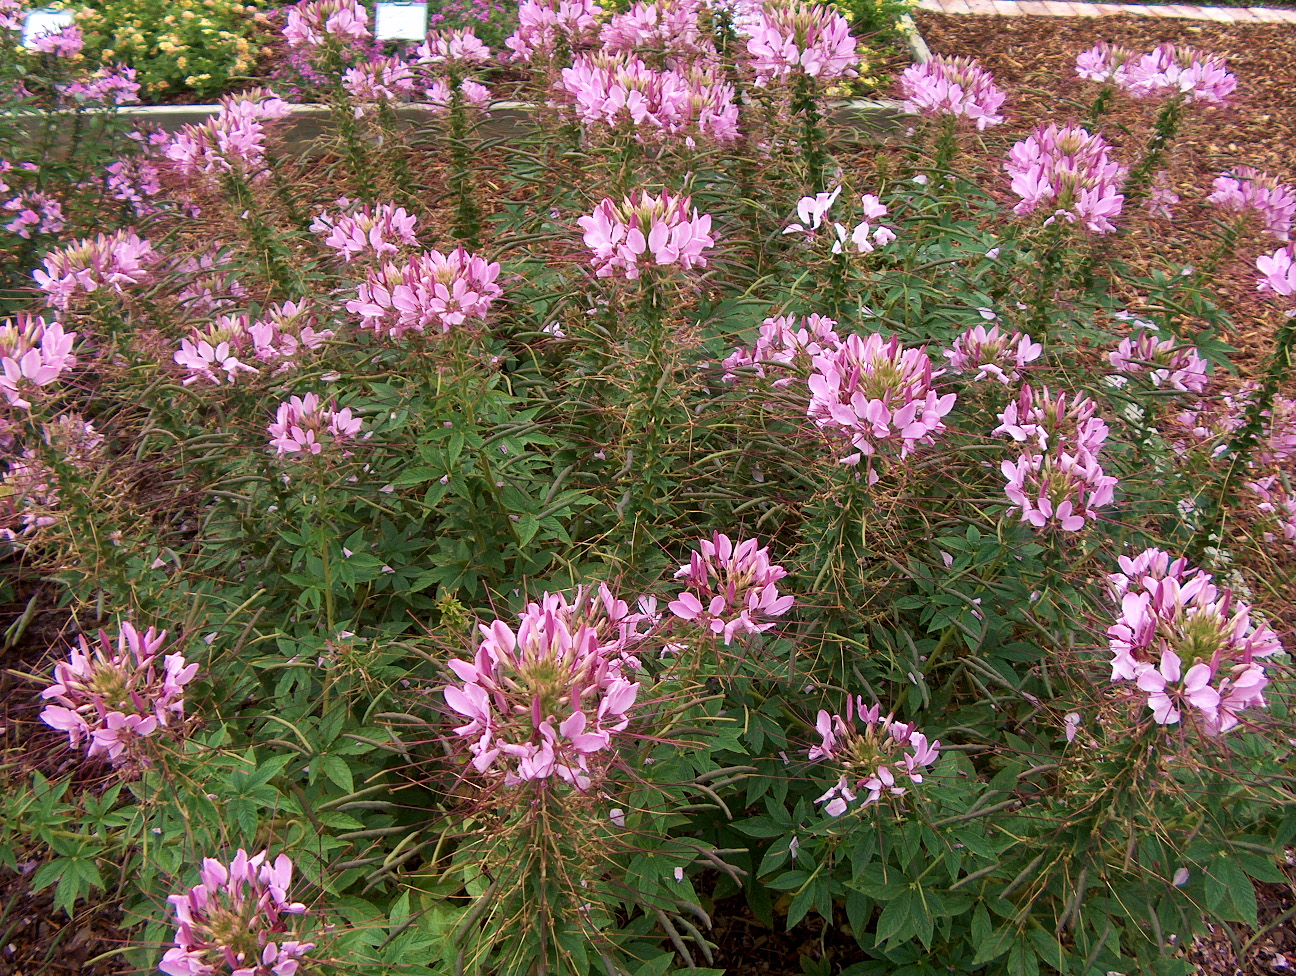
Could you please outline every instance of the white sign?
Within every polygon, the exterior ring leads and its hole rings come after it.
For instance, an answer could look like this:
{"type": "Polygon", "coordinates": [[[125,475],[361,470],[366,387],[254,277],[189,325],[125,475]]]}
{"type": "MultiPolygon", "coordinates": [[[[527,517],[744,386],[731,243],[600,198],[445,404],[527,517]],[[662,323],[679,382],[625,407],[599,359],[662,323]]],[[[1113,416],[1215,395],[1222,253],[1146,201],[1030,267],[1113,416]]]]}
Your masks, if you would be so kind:
{"type": "Polygon", "coordinates": [[[427,32],[427,6],[423,3],[380,2],[376,4],[375,33],[378,40],[424,40],[427,32]]]}
{"type": "Polygon", "coordinates": [[[25,48],[33,49],[37,39],[46,35],[55,34],[74,23],[74,16],[71,12],[46,9],[37,9],[27,14],[22,30],[22,43],[25,48]]]}

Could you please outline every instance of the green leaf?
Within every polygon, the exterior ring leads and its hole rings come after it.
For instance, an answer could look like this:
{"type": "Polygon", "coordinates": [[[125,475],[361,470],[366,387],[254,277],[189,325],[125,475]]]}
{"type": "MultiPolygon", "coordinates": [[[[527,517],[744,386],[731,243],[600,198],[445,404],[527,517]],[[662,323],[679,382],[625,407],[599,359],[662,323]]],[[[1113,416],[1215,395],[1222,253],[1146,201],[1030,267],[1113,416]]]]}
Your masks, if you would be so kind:
{"type": "Polygon", "coordinates": [[[1228,920],[1245,922],[1254,928],[1258,925],[1256,896],[1253,882],[1246,874],[1229,856],[1221,855],[1212,860],[1208,871],[1205,884],[1207,906],[1228,920]]]}
{"type": "Polygon", "coordinates": [[[335,754],[318,757],[323,772],[325,776],[347,794],[354,792],[354,784],[351,771],[345,760],[335,754]]]}

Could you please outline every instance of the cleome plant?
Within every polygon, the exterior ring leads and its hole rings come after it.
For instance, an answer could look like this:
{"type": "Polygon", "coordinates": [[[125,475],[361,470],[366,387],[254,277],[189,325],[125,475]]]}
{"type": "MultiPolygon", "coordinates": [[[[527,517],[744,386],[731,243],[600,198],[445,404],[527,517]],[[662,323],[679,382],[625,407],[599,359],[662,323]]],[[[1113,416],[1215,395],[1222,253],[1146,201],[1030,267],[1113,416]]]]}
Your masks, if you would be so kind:
{"type": "MultiPolygon", "coordinates": [[[[734,959],[712,926],[726,912],[806,933],[800,971],[811,976],[1190,974],[1184,950],[1211,919],[1259,925],[1254,883],[1281,880],[1281,849],[1296,837],[1289,704],[1296,491],[1296,403],[1288,382],[1296,302],[1296,189],[1245,166],[1191,189],[1169,179],[1177,139],[1234,97],[1237,81],[1220,58],[1181,48],[1076,51],[1090,106],[1013,136],[1012,99],[978,63],[937,57],[896,79],[914,131],[865,137],[832,124],[831,87],[859,70],[859,37],[836,9],[789,0],[637,2],[613,13],[587,0],[524,0],[502,46],[458,28],[396,52],[375,41],[370,10],[349,0],[304,0],[283,15],[284,86],[227,96],[209,120],[168,133],[128,125],[116,110],[136,80],[81,71],[75,25],[3,63],[17,116],[76,126],[91,142],[57,163],[15,156],[0,166],[6,282],[0,338],[0,531],[8,625],[0,872],[52,906],[54,960],[75,930],[115,932],[87,967],[173,976],[718,976],[734,959]],[[1235,325],[1213,289],[1219,268],[1252,277],[1272,356],[1239,374],[1222,336],[1235,325]],[[294,89],[326,105],[325,135],[293,149],[294,89]],[[1142,126],[1109,140],[1102,123],[1112,105],[1131,105],[1142,126]],[[1172,232],[1198,250],[1190,267],[1154,243],[1172,232]]],[[[21,8],[0,0],[0,27],[15,33],[21,8]]]]}

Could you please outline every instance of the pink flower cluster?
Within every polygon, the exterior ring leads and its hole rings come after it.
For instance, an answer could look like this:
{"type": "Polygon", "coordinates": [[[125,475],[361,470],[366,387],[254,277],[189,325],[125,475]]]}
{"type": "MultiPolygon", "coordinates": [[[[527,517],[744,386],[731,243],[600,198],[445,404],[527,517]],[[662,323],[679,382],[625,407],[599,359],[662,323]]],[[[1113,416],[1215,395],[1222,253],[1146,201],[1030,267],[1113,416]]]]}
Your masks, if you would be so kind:
{"type": "Polygon", "coordinates": [[[454,64],[464,66],[490,63],[494,59],[490,49],[472,30],[462,29],[458,30],[437,30],[429,31],[424,42],[415,52],[418,64],[454,64]]]}
{"type": "MultiPolygon", "coordinates": [[[[33,449],[23,450],[21,458],[11,460],[7,471],[0,481],[8,491],[0,494],[0,512],[6,524],[0,530],[0,538],[13,543],[34,536],[42,529],[58,523],[60,498],[56,473],[33,449]]],[[[104,438],[77,414],[64,414],[44,426],[43,437],[45,443],[57,449],[66,463],[79,471],[90,473],[102,468],[105,462],[102,449],[104,438]]],[[[12,437],[5,447],[12,447],[12,437]]]]}
{"type": "Polygon", "coordinates": [[[1248,483],[1247,487],[1259,500],[1255,507],[1260,516],[1257,520],[1263,528],[1263,539],[1268,543],[1275,541],[1279,532],[1286,541],[1296,542],[1296,498],[1279,475],[1271,475],[1248,483]]]}
{"type": "MultiPolygon", "coordinates": [[[[1141,374],[1145,372],[1153,386],[1164,387],[1182,392],[1203,393],[1208,385],[1207,364],[1195,347],[1183,345],[1173,339],[1158,340],[1154,332],[1140,331],[1135,337],[1122,339],[1117,349],[1108,354],[1108,359],[1113,368],[1122,374],[1141,374]]],[[[1125,385],[1126,376],[1114,376],[1109,379],[1118,388],[1125,385]]],[[[1135,326],[1150,327],[1150,323],[1136,321],[1135,326]]]]}
{"type": "Polygon", "coordinates": [[[15,318],[0,324],[0,391],[10,406],[23,411],[31,410],[30,396],[38,389],[54,382],[62,372],[77,365],[72,349],[77,332],[65,332],[61,323],[48,321],[20,312],[15,318]]]}
{"type": "MultiPolygon", "coordinates": [[[[808,383],[810,394],[807,416],[818,428],[848,440],[856,452],[840,460],[844,465],[857,465],[862,457],[870,457],[885,447],[905,458],[921,444],[933,443],[934,435],[945,430],[943,419],[953,408],[956,394],[939,395],[932,384],[942,371],[934,371],[925,348],[903,349],[897,336],[889,339],[877,333],[864,337],[852,335],[835,347],[814,355],[808,383]]],[[[875,481],[878,475],[870,469],[870,480],[875,481]]]]}
{"type": "Polygon", "coordinates": [[[292,396],[289,401],[279,404],[275,421],[267,429],[271,437],[269,444],[280,455],[292,455],[298,458],[320,455],[327,449],[348,455],[340,446],[358,436],[362,426],[361,419],[352,416],[350,408],[340,410],[324,409],[318,394],[309,393],[302,397],[292,396]]]}
{"type": "Polygon", "coordinates": [[[516,632],[501,620],[479,626],[482,639],[472,661],[450,660],[447,664],[465,684],[444,689],[447,706],[470,721],[453,730],[468,739],[473,768],[483,775],[493,768],[503,773],[504,786],[557,778],[583,791],[591,787],[590,756],[612,749],[614,734],[627,730],[640,685],[625,678],[622,670],[633,665],[626,652],[644,617],[633,613],[604,586],[596,594],[582,587],[574,601],[548,593],[521,612],[516,632]]]}
{"type": "Polygon", "coordinates": [[[175,912],[177,928],[173,947],[167,950],[158,967],[166,976],[213,976],[228,970],[232,976],[296,976],[301,960],[316,944],[284,936],[293,934],[285,916],[305,914],[306,905],[288,900],[293,871],[292,861],[282,853],[271,864],[267,850],[250,856],[241,848],[228,866],[219,860],[205,857],[200,873],[201,882],[186,893],[167,897],[175,912]]]}
{"type": "Polygon", "coordinates": [[[173,263],[176,279],[183,282],[184,286],[176,296],[177,303],[183,308],[203,313],[211,312],[234,305],[239,300],[247,297],[246,289],[233,273],[224,269],[230,264],[227,253],[213,248],[203,254],[187,256],[173,263]]]}
{"type": "Polygon", "coordinates": [[[50,54],[56,57],[71,58],[79,54],[84,46],[84,39],[80,28],[74,24],[69,24],[56,31],[50,31],[36,36],[31,43],[31,49],[38,53],[50,54]]]}
{"type": "Polygon", "coordinates": [[[836,784],[814,802],[825,804],[825,813],[833,817],[843,815],[862,792],[866,794],[861,807],[878,802],[883,794],[902,796],[908,787],[897,783],[905,780],[914,785],[923,783],[923,769],[935,763],[939,757],[940,741],[931,741],[911,723],[895,722],[892,715],[881,717],[879,704],[866,708],[863,697],[847,695],[847,717],[819,710],[815,727],[821,737],[821,743],[808,751],[811,762],[823,759],[835,761],[845,770],[836,784]]]}
{"type": "Polygon", "coordinates": [[[936,56],[925,62],[909,66],[901,75],[901,93],[908,111],[934,117],[966,118],[981,130],[1004,122],[1004,116],[999,112],[1007,96],[994,84],[993,76],[975,60],[961,57],[936,56]]]}
{"type": "Polygon", "coordinates": [[[782,616],[792,607],[794,596],[780,594],[776,584],[787,575],[783,567],[770,563],[768,548],[758,548],[758,540],[751,538],[735,543],[726,535],[717,533],[710,539],[701,539],[689,562],[678,568],[674,578],[685,581],[687,588],[668,606],[673,614],[722,638],[727,647],[738,634],[759,634],[772,628],[776,623],[771,618],[782,616]]]}
{"type": "Polygon", "coordinates": [[[1201,102],[1224,106],[1237,87],[1237,79],[1226,67],[1224,59],[1200,53],[1189,47],[1163,44],[1126,66],[1123,82],[1118,80],[1131,96],[1138,99],[1168,97],[1179,99],[1186,103],[1201,102]]]}
{"type": "Polygon", "coordinates": [[[1039,395],[1028,385],[1021,390],[1017,400],[1010,402],[998,416],[1000,424],[992,434],[1006,434],[1018,442],[1034,442],[1042,450],[1049,450],[1050,444],[1058,448],[1066,448],[1097,455],[1109,435],[1109,427],[1096,415],[1096,405],[1092,399],[1084,396],[1068,398],[1066,393],[1052,394],[1046,386],[1039,395]]]}
{"type": "MultiPolygon", "coordinates": [[[[1258,388],[1256,384],[1248,381],[1236,393],[1223,395],[1213,402],[1207,402],[1181,412],[1176,419],[1186,427],[1192,436],[1209,448],[1211,458],[1218,457],[1229,449],[1236,435],[1246,424],[1251,405],[1258,388]]],[[[1272,407],[1261,412],[1263,427],[1253,463],[1264,465],[1280,464],[1296,456],[1296,400],[1280,395],[1273,396],[1272,407]]],[[[1175,446],[1180,453],[1187,451],[1187,444],[1181,443],[1175,446]]]]}
{"type": "Polygon", "coordinates": [[[112,67],[104,67],[84,81],[72,82],[63,89],[63,94],[71,97],[82,104],[115,106],[138,103],[140,86],[136,79],[135,69],[119,64],[112,67]]]}
{"type": "MultiPolygon", "coordinates": [[[[859,253],[870,253],[877,247],[885,246],[896,239],[895,231],[886,226],[873,224],[888,213],[888,209],[874,194],[862,194],[861,199],[862,219],[850,232],[842,223],[832,222],[833,237],[832,254],[842,254],[849,245],[859,253]]],[[[840,185],[829,193],[821,192],[812,197],[807,195],[798,202],[797,211],[800,222],[793,222],[784,228],[783,234],[799,233],[812,238],[818,235],[840,193],[840,185]]]]}
{"type": "Polygon", "coordinates": [[[292,111],[288,103],[271,94],[254,91],[245,95],[231,96],[222,99],[217,114],[203,123],[185,125],[172,139],[164,153],[184,175],[234,173],[248,179],[258,180],[265,176],[266,132],[263,121],[285,118],[292,111]]]}
{"type": "Polygon", "coordinates": [[[26,10],[25,0],[0,0],[0,30],[15,31],[21,31],[25,22],[26,10]]]}
{"type": "Polygon", "coordinates": [[[1100,42],[1093,48],[1076,56],[1076,73],[1083,79],[1102,84],[1116,84],[1121,87],[1126,87],[1128,73],[1126,66],[1137,57],[1137,52],[1119,45],[1114,45],[1107,42],[1100,42]]]}
{"type": "Polygon", "coordinates": [[[1028,384],[999,416],[1000,424],[993,433],[1006,433],[1018,442],[1033,442],[1029,452],[1001,463],[1001,471],[1006,480],[1005,493],[1011,503],[1021,509],[1021,519],[1039,529],[1055,523],[1064,531],[1079,531],[1097,509],[1112,502],[1117,478],[1106,475],[1097,457],[1110,431],[1106,424],[1095,416],[1095,403],[1084,396],[1069,403],[1065,394],[1052,395],[1046,387],[1039,396],[1028,384]]]}
{"type": "Polygon", "coordinates": [[[111,198],[128,204],[136,216],[145,216],[155,213],[158,209],[148,201],[162,192],[159,180],[159,169],[155,163],[144,157],[131,157],[109,164],[105,169],[105,186],[111,198]]]}
{"type": "Polygon", "coordinates": [[[1063,531],[1079,531],[1087,519],[1094,517],[1095,509],[1111,503],[1117,481],[1115,477],[1106,475],[1095,457],[1084,453],[1071,454],[1059,451],[1043,455],[1021,455],[1016,461],[1006,460],[1001,463],[1001,470],[1006,480],[1005,493],[1010,501],[1022,510],[1021,520],[1042,529],[1054,521],[1063,531]]]}
{"type": "Polygon", "coordinates": [[[1260,219],[1265,231],[1281,241],[1288,241],[1296,209],[1296,190],[1267,174],[1245,166],[1240,166],[1215,178],[1213,182],[1214,190],[1206,202],[1240,214],[1253,214],[1260,219]]]}
{"type": "Polygon", "coordinates": [[[353,110],[357,118],[365,114],[365,106],[372,104],[407,101],[413,97],[417,88],[413,67],[402,59],[395,57],[384,57],[371,60],[366,60],[346,70],[342,79],[343,86],[351,97],[358,103],[353,110]]]}
{"type": "Polygon", "coordinates": [[[662,58],[672,67],[678,67],[702,57],[715,54],[715,47],[710,35],[698,27],[703,5],[697,0],[653,0],[653,2],[636,2],[627,10],[614,14],[600,31],[600,40],[604,51],[610,54],[628,54],[643,53],[655,56],[654,60],[662,58]]]}
{"type": "Polygon", "coordinates": [[[1137,556],[1119,558],[1121,572],[1109,577],[1113,597],[1121,604],[1120,616],[1107,631],[1112,658],[1112,681],[1132,681],[1145,693],[1155,721],[1163,725],[1179,723],[1189,708],[1200,729],[1209,736],[1226,732],[1240,723],[1238,715],[1244,708],[1265,706],[1263,690],[1269,681],[1259,660],[1284,650],[1280,641],[1270,628],[1252,623],[1250,607],[1215,586],[1210,575],[1158,549],[1150,549],[1137,556]]]}
{"type": "MultiPolygon", "coordinates": [[[[398,253],[400,246],[419,247],[419,242],[413,231],[418,218],[393,204],[380,204],[372,209],[366,205],[352,213],[335,216],[325,213],[318,215],[310,226],[312,232],[325,236],[324,245],[340,253],[344,261],[349,263],[360,255],[380,256],[398,253]]],[[[350,203],[343,197],[337,203],[344,207],[350,203]]]]}
{"type": "Polygon", "coordinates": [[[429,327],[443,334],[473,318],[484,319],[493,301],[503,294],[496,282],[502,266],[497,262],[489,262],[461,247],[447,255],[434,250],[417,256],[404,265],[387,263],[367,271],[367,280],[358,286],[358,299],[346,302],[347,310],[362,317],[362,326],[398,339],[410,332],[424,333],[429,327]]]}
{"type": "Polygon", "coordinates": [[[425,93],[426,103],[434,115],[442,115],[450,110],[456,92],[464,105],[489,114],[488,110],[492,100],[490,91],[487,87],[472,79],[466,78],[459,83],[457,90],[453,90],[445,79],[435,79],[425,93]]]}
{"type": "Polygon", "coordinates": [[[1187,102],[1202,101],[1222,106],[1236,89],[1237,79],[1227,70],[1223,59],[1202,54],[1190,48],[1164,44],[1141,56],[1129,49],[1103,42],[1077,57],[1076,70],[1080,77],[1103,84],[1113,84],[1124,90],[1132,97],[1140,99],[1170,96],[1187,102]]]}
{"type": "Polygon", "coordinates": [[[100,288],[110,288],[119,293],[124,291],[124,286],[139,284],[148,278],[152,267],[159,259],[150,242],[141,239],[132,230],[121,230],[109,235],[101,234],[93,239],[82,239],[64,248],[49,252],[44,259],[44,270],[34,270],[33,276],[41,290],[46,293],[46,304],[67,311],[76,292],[91,293],[100,288]]]}
{"type": "Polygon", "coordinates": [[[978,325],[956,338],[953,348],[943,351],[953,372],[966,373],[976,370],[974,383],[992,376],[1000,384],[1009,385],[1019,380],[1023,370],[1041,357],[1043,350],[1042,344],[1034,342],[1029,334],[1013,331],[1004,334],[996,325],[987,331],[984,326],[978,325]]]}
{"type": "Polygon", "coordinates": [[[766,378],[768,366],[778,367],[774,372],[781,376],[772,384],[777,387],[791,384],[795,376],[785,375],[798,368],[807,373],[813,356],[839,346],[841,341],[835,330],[837,322],[827,317],[813,314],[801,319],[799,328],[791,315],[767,318],[762,322],[757,341],[751,349],[738,348],[722,362],[724,382],[733,382],[740,378],[737,370],[749,371],[754,376],[766,378]]]}
{"type": "Polygon", "coordinates": [[[4,209],[17,214],[4,228],[25,239],[31,239],[33,233],[46,234],[56,234],[65,227],[64,217],[59,200],[46,194],[35,192],[27,192],[14,197],[4,203],[4,209]]]}
{"type": "Polygon", "coordinates": [[[286,25],[282,32],[290,48],[320,48],[331,40],[341,45],[369,41],[368,12],[363,5],[352,0],[304,0],[288,10],[286,25]]]}
{"type": "Polygon", "coordinates": [[[579,58],[573,66],[562,70],[558,90],[572,100],[584,125],[633,126],[640,142],[667,137],[683,138],[691,148],[698,139],[727,143],[737,138],[738,105],[733,101],[734,91],[717,70],[700,66],[657,71],[631,55],[598,54],[579,58]]]}
{"type": "Polygon", "coordinates": [[[747,41],[747,48],[758,86],[773,80],[802,76],[823,83],[857,76],[856,66],[859,62],[855,39],[851,36],[849,21],[830,7],[793,0],[767,4],[747,41]]]}
{"type": "Polygon", "coordinates": [[[1261,255],[1256,262],[1257,268],[1263,276],[1257,283],[1257,290],[1262,291],[1271,291],[1277,295],[1287,297],[1296,294],[1296,245],[1289,244],[1268,255],[1261,255]]]}
{"type": "Polygon", "coordinates": [[[511,52],[510,59],[516,62],[546,61],[553,58],[561,52],[569,55],[595,43],[598,31],[598,19],[602,8],[593,0],[522,0],[517,9],[519,28],[504,42],[511,52]]]}
{"type": "Polygon", "coordinates": [[[67,733],[70,747],[79,751],[84,743],[89,758],[104,755],[115,765],[144,762],[138,741],[184,717],[183,688],[197,674],[198,664],[187,664],[182,654],[165,655],[158,670],[158,653],[165,641],[166,633],[151,627],[142,635],[130,621],[121,622],[115,650],[107,633],[101,630],[93,647],[82,634],[79,638],[80,650],[71,649],[68,661],[55,664],[54,683],[42,691],[42,698],[58,703],[46,705],[39,716],[48,726],[67,733]]]}
{"type": "Polygon", "coordinates": [[[1111,155],[1111,148],[1102,137],[1077,126],[1040,126],[1025,140],[1014,145],[1005,164],[1013,192],[1022,198],[1013,211],[1022,216],[1043,207],[1055,210],[1044,225],[1060,217],[1069,223],[1080,222],[1093,233],[1111,233],[1116,229],[1111,220],[1121,212],[1124,196],[1120,191],[1127,172],[1111,155]]]}
{"type": "Polygon", "coordinates": [[[592,214],[579,218],[578,223],[584,232],[583,241],[592,251],[597,277],[611,277],[620,271],[629,281],[639,278],[641,260],[650,254],[656,265],[678,264],[682,270],[705,266],[707,261],[704,250],[713,246],[710,215],[699,215],[696,209],[689,213],[691,198],[674,196],[665,190],[656,198],[644,190],[635,197],[627,197],[619,207],[611,198],[605,198],[592,214]]]}
{"type": "Polygon", "coordinates": [[[259,368],[242,360],[254,358],[263,363],[278,363],[280,371],[293,367],[295,359],[303,348],[312,351],[318,350],[334,333],[330,330],[317,330],[313,309],[309,302],[294,303],[290,301],[269,308],[261,319],[253,321],[248,315],[219,316],[212,325],[194,330],[190,336],[181,339],[181,349],[174,354],[175,363],[187,370],[181,385],[187,386],[201,379],[216,385],[235,383],[240,373],[258,374],[259,368]]]}

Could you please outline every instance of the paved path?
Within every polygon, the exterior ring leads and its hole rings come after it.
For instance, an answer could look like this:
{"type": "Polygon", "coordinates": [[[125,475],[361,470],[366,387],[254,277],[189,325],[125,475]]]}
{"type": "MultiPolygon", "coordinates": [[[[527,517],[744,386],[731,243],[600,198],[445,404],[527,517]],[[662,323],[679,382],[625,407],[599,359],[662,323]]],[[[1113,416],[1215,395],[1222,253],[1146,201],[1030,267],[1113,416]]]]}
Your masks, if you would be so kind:
{"type": "Polygon", "coordinates": [[[1022,15],[1075,17],[1098,17],[1123,14],[1159,18],[1176,18],[1242,24],[1282,23],[1296,24],[1296,10],[1250,7],[1245,8],[1069,2],[1065,0],[920,0],[917,8],[939,13],[1013,16],[1022,15]]]}

